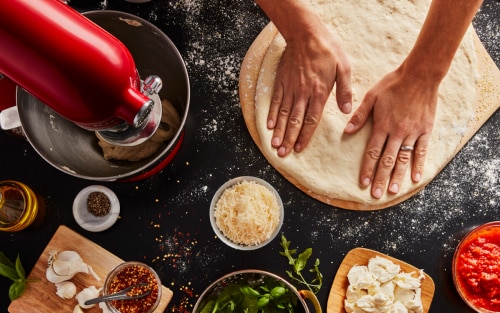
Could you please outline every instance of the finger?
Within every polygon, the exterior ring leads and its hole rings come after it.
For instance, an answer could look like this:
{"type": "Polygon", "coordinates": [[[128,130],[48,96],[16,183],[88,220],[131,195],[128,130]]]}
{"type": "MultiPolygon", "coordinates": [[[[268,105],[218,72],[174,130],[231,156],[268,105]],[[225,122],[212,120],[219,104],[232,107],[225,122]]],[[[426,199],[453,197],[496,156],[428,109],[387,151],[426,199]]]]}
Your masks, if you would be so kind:
{"type": "Polygon", "coordinates": [[[303,151],[311,139],[315,131],[319,124],[322,115],[323,109],[327,100],[327,95],[321,97],[315,97],[310,100],[305,113],[302,129],[301,129],[296,142],[293,149],[297,152],[303,151]]]}
{"type": "Polygon", "coordinates": [[[367,93],[361,104],[350,119],[345,127],[344,132],[350,134],[351,134],[361,129],[368,119],[373,109],[373,106],[376,100],[376,99],[371,96],[367,93]]]}
{"type": "Polygon", "coordinates": [[[430,134],[427,134],[420,136],[418,140],[415,145],[414,156],[412,167],[412,180],[415,182],[419,182],[421,179],[424,171],[424,167],[427,153],[427,149],[430,138],[430,134]]]}
{"type": "Polygon", "coordinates": [[[390,179],[388,188],[388,192],[393,194],[397,194],[404,179],[407,170],[410,164],[412,158],[415,140],[405,140],[399,150],[397,154],[395,166],[390,179]]]}
{"type": "Polygon", "coordinates": [[[268,129],[273,129],[275,128],[278,117],[279,110],[283,101],[284,89],[282,84],[278,82],[276,82],[269,110],[267,121],[267,125],[268,129]]]}
{"type": "Polygon", "coordinates": [[[399,149],[401,146],[401,141],[397,140],[390,140],[390,137],[387,142],[386,146],[381,156],[377,165],[375,175],[373,179],[371,190],[372,196],[377,199],[381,198],[385,190],[390,176],[396,164],[396,161],[399,149]]]}
{"type": "Polygon", "coordinates": [[[278,108],[277,101],[275,104],[278,110],[277,113],[276,121],[273,132],[271,144],[273,147],[278,149],[281,147],[287,126],[292,106],[293,99],[290,95],[284,94],[283,99],[278,108]]]}
{"type": "Polygon", "coordinates": [[[349,65],[345,68],[337,70],[336,85],[336,100],[340,110],[346,114],[350,113],[352,109],[352,95],[351,74],[351,70],[349,65]]]}
{"type": "Polygon", "coordinates": [[[374,132],[370,138],[365,149],[361,166],[360,173],[360,183],[363,188],[367,187],[371,184],[374,174],[377,165],[382,154],[387,137],[384,133],[380,132],[376,133],[374,132]]]}
{"type": "Polygon", "coordinates": [[[286,126],[286,129],[282,143],[278,149],[278,155],[282,157],[285,156],[292,151],[299,135],[302,131],[306,109],[308,105],[307,100],[303,99],[295,99],[295,103],[293,104],[292,109],[289,115],[288,122],[286,126]]]}

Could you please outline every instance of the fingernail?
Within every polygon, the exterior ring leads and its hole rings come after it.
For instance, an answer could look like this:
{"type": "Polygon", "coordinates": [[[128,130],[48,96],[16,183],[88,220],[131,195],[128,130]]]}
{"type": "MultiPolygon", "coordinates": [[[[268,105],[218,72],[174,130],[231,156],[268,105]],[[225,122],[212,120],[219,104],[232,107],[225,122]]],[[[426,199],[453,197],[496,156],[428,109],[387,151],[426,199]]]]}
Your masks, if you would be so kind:
{"type": "Polygon", "coordinates": [[[345,103],[342,106],[342,112],[346,113],[350,113],[352,108],[352,104],[349,102],[345,103]]]}
{"type": "Polygon", "coordinates": [[[273,147],[276,147],[280,145],[281,143],[280,137],[274,137],[273,136],[272,141],[271,143],[273,147]]]}
{"type": "Polygon", "coordinates": [[[382,190],[380,188],[376,188],[373,192],[373,196],[378,199],[382,197],[382,190]]]}
{"type": "Polygon", "coordinates": [[[420,173],[416,173],[414,178],[415,180],[415,182],[419,182],[421,179],[421,174],[420,173]]]}
{"type": "Polygon", "coordinates": [[[273,129],[275,125],[274,120],[270,119],[267,121],[267,128],[269,129],[273,129]]]}
{"type": "Polygon", "coordinates": [[[393,193],[397,193],[399,190],[399,188],[398,184],[395,183],[391,185],[389,190],[393,193]]]}
{"type": "Polygon", "coordinates": [[[345,128],[345,131],[348,132],[352,131],[354,129],[355,125],[352,123],[348,123],[345,128]]]}
{"type": "Polygon", "coordinates": [[[286,151],[285,147],[280,147],[278,150],[278,155],[281,156],[285,156],[286,151]]]}
{"type": "Polygon", "coordinates": [[[362,180],[362,185],[363,187],[367,187],[370,183],[370,178],[367,177],[362,180]]]}
{"type": "Polygon", "coordinates": [[[294,147],[294,150],[297,152],[301,152],[302,148],[301,144],[297,143],[294,147]]]}

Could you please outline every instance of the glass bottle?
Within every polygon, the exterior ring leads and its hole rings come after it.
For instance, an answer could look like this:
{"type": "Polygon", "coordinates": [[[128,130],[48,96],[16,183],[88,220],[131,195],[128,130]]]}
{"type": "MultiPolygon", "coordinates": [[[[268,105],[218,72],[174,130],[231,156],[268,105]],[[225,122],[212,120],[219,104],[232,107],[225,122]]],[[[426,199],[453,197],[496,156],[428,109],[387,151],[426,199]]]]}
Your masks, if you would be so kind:
{"type": "Polygon", "coordinates": [[[10,180],[0,181],[0,231],[5,231],[12,232],[19,231],[26,228],[34,222],[40,210],[40,206],[43,205],[31,188],[21,182],[10,180]]]}

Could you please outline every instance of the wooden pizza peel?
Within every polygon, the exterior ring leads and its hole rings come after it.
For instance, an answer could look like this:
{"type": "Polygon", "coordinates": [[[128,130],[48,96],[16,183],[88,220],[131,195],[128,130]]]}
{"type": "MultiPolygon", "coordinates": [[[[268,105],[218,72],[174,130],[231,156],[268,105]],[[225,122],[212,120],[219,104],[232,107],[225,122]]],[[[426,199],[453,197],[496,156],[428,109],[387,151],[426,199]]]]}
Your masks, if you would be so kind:
{"type": "MultiPolygon", "coordinates": [[[[337,199],[314,193],[300,184],[297,180],[271,160],[264,154],[255,119],[255,96],[257,83],[262,62],[270,45],[278,31],[271,21],[256,38],[248,50],[242,63],[239,79],[239,92],[242,111],[246,125],[253,140],[269,162],[278,172],[299,189],[313,198],[330,205],[348,210],[378,210],[399,204],[423,189],[431,181],[421,185],[415,190],[397,197],[388,202],[381,204],[373,203],[369,204],[337,199]]],[[[500,106],[500,72],[479,39],[474,31],[475,46],[477,57],[479,77],[477,83],[477,98],[474,117],[469,123],[467,130],[455,152],[449,158],[443,167],[444,168],[487,120],[493,115],[500,106]]],[[[436,178],[442,168],[434,174],[436,178]]]]}

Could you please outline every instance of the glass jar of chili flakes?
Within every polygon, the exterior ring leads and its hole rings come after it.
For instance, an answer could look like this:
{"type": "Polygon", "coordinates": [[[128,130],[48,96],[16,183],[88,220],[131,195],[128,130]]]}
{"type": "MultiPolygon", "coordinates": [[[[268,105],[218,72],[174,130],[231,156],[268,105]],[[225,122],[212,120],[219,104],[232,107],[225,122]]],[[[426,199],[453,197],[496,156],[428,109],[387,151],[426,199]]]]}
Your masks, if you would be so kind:
{"type": "Polygon", "coordinates": [[[159,277],[155,271],[149,266],[141,262],[129,261],[121,264],[116,267],[108,274],[103,287],[103,295],[107,295],[122,291],[126,288],[135,285],[143,283],[142,285],[132,288],[128,294],[133,295],[141,294],[151,290],[150,294],[142,298],[127,300],[117,300],[105,302],[108,308],[112,313],[151,313],[156,309],[160,301],[162,284],[159,277]]]}

